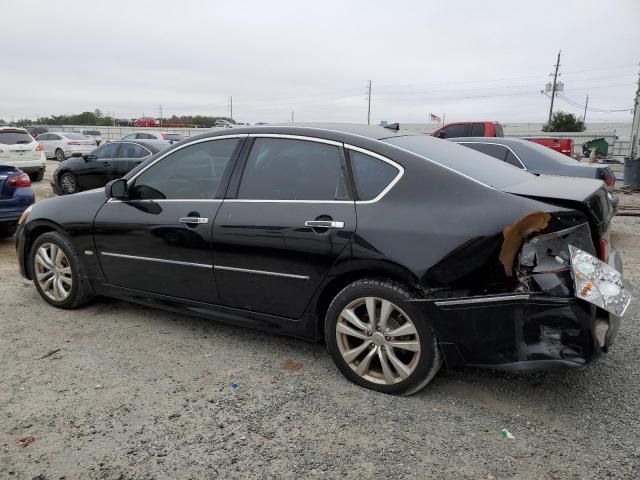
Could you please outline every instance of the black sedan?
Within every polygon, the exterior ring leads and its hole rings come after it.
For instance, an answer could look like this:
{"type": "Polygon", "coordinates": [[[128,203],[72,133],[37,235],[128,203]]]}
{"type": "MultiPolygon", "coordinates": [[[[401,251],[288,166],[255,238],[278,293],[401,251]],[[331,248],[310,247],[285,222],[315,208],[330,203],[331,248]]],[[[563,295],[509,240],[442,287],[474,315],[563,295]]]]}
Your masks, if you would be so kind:
{"type": "Polygon", "coordinates": [[[17,252],[21,273],[32,281],[43,299],[57,308],[76,308],[97,294],[317,341],[324,340],[339,370],[357,384],[383,392],[410,394],[428,384],[444,362],[449,366],[471,365],[516,370],[583,366],[611,347],[630,297],[622,285],[620,256],[609,243],[610,199],[601,181],[578,179],[544,179],[448,141],[421,135],[405,135],[378,127],[333,125],[301,126],[268,126],[204,134],[187,140],[154,157],[102,189],[40,201],[22,217],[17,235],[17,252]]]}
{"type": "Polygon", "coordinates": [[[608,166],[581,163],[549,148],[527,140],[512,138],[478,137],[463,137],[450,140],[486,154],[522,169],[538,174],[565,176],[588,178],[602,180],[607,186],[612,187],[615,183],[615,176],[608,166]]]}
{"type": "Polygon", "coordinates": [[[88,155],[74,155],[61,162],[53,175],[52,188],[56,194],[70,194],[103,186],[109,181],[123,176],[135,167],[155,154],[169,147],[169,142],[163,141],[116,141],[105,144],[94,150],[88,155]]]}

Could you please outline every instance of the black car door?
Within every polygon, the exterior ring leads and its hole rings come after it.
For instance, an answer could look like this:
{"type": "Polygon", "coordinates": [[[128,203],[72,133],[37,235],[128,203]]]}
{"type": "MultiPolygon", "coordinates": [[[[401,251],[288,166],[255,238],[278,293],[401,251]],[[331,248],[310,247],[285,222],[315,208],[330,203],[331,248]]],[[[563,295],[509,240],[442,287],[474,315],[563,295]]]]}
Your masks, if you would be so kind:
{"type": "Polygon", "coordinates": [[[139,144],[131,142],[120,142],[121,146],[116,157],[114,158],[110,174],[112,179],[121,178],[131,170],[152,155],[151,151],[145,147],[139,144]]]}
{"type": "Polygon", "coordinates": [[[184,145],[157,160],[133,176],[128,182],[129,198],[124,200],[110,200],[98,211],[94,223],[96,249],[107,283],[115,286],[203,302],[218,303],[218,294],[214,279],[211,251],[211,236],[212,224],[220,206],[230,171],[245,135],[222,138],[209,138],[184,145]]]}
{"type": "Polygon", "coordinates": [[[80,189],[85,190],[104,186],[111,178],[112,161],[117,154],[120,147],[120,143],[108,143],[98,148],[84,158],[84,165],[81,165],[76,175],[80,189]]]}
{"type": "Polygon", "coordinates": [[[341,144],[318,139],[284,136],[254,135],[250,151],[238,165],[227,196],[220,209],[213,228],[213,254],[216,280],[222,301],[225,306],[297,319],[303,312],[311,297],[338,257],[351,241],[356,229],[355,203],[348,189],[341,144]],[[236,172],[242,171],[241,179],[236,179],[236,172]]]}

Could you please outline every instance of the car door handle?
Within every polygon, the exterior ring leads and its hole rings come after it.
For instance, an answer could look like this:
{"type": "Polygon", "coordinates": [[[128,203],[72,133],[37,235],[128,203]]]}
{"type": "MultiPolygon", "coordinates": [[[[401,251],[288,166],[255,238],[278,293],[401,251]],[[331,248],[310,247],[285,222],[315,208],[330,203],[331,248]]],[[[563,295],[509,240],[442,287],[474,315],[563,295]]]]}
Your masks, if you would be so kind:
{"type": "Polygon", "coordinates": [[[341,221],[323,220],[305,220],[305,226],[313,228],[324,228],[343,229],[345,224],[341,221]]]}
{"type": "Polygon", "coordinates": [[[179,222],[183,224],[207,224],[209,220],[208,218],[204,217],[183,217],[179,219],[179,222]]]}

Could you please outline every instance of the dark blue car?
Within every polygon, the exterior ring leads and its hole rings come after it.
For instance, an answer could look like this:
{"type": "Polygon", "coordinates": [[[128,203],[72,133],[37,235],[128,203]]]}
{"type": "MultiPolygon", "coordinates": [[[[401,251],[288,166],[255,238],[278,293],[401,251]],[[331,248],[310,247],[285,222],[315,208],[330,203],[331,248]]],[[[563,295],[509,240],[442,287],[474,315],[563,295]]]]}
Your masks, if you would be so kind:
{"type": "Polygon", "coordinates": [[[31,205],[35,202],[35,198],[34,193],[31,187],[31,182],[28,175],[15,167],[0,165],[0,238],[11,236],[16,230],[18,221],[23,212],[31,205]]]}

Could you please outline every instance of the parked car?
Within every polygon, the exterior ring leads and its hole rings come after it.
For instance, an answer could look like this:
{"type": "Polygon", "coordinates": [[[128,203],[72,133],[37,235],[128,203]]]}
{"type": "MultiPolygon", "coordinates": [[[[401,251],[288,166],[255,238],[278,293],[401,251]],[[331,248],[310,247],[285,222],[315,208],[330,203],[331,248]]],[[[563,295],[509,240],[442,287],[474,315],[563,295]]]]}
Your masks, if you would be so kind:
{"type": "Polygon", "coordinates": [[[30,134],[33,138],[35,138],[39,135],[43,133],[47,133],[48,131],[49,130],[45,127],[37,126],[28,126],[30,127],[26,127],[26,129],[30,134]]]}
{"type": "Polygon", "coordinates": [[[471,137],[467,138],[456,138],[452,141],[503,161],[519,168],[524,169],[536,174],[553,175],[572,177],[581,177],[601,180],[611,189],[615,183],[615,175],[609,167],[602,165],[587,164],[579,162],[558,152],[532,141],[513,138],[484,138],[471,137]]]}
{"type": "Polygon", "coordinates": [[[143,132],[135,132],[124,136],[121,140],[162,140],[167,141],[171,144],[178,142],[188,137],[180,134],[174,133],[161,132],[149,131],[143,132]]]}
{"type": "Polygon", "coordinates": [[[42,145],[37,142],[29,133],[26,129],[13,127],[0,127],[0,165],[9,165],[19,168],[30,176],[33,181],[39,181],[43,178],[46,167],[46,160],[42,145]]]}
{"type": "Polygon", "coordinates": [[[542,145],[555,151],[570,157],[572,156],[573,148],[573,140],[566,138],[539,138],[527,137],[523,139],[542,145]]]}
{"type": "Polygon", "coordinates": [[[494,121],[483,121],[481,122],[455,122],[447,124],[433,132],[432,135],[439,138],[474,137],[504,137],[503,129],[502,125],[494,121]]]}
{"type": "Polygon", "coordinates": [[[29,176],[16,167],[4,165],[0,165],[0,237],[8,237],[15,233],[19,219],[25,210],[34,203],[35,199],[34,193],[31,187],[31,182],[29,176]]]}
{"type": "Polygon", "coordinates": [[[82,134],[70,132],[49,132],[39,135],[36,139],[43,147],[46,158],[54,158],[60,162],[76,153],[87,154],[96,149],[96,144],[93,139],[89,139],[82,134]]]}
{"type": "Polygon", "coordinates": [[[79,133],[85,136],[94,140],[97,146],[101,146],[100,145],[102,141],[102,136],[101,132],[97,130],[82,129],[75,132],[79,133]]]}
{"type": "Polygon", "coordinates": [[[70,194],[103,186],[109,181],[123,176],[136,166],[154,154],[163,150],[169,146],[168,142],[160,141],[116,141],[105,144],[86,155],[75,154],[70,158],[60,163],[53,176],[52,188],[56,194],[70,194]]]}
{"type": "Polygon", "coordinates": [[[539,177],[459,145],[423,135],[409,135],[378,127],[333,125],[316,126],[259,126],[199,135],[159,153],[102,189],[38,202],[23,219],[17,233],[17,254],[21,273],[31,280],[44,300],[59,308],[76,308],[98,294],[317,341],[323,339],[340,372],[359,385],[386,393],[413,393],[429,383],[444,361],[447,366],[471,365],[519,371],[535,369],[583,367],[611,347],[630,297],[622,285],[621,258],[608,241],[612,207],[602,182],[576,178],[539,177]]]}
{"type": "Polygon", "coordinates": [[[159,126],[159,122],[154,118],[150,117],[144,117],[137,119],[133,122],[133,126],[138,127],[157,127],[159,126]]]}
{"type": "Polygon", "coordinates": [[[117,126],[133,126],[134,121],[129,119],[116,119],[115,123],[116,123],[117,126]]]}

